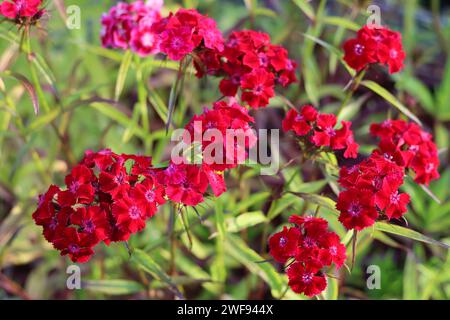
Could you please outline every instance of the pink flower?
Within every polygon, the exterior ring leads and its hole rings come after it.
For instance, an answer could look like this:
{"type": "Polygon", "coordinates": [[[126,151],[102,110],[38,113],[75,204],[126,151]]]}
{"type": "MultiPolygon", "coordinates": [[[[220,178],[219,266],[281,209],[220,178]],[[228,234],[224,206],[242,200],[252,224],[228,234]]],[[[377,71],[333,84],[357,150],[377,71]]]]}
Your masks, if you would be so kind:
{"type": "Polygon", "coordinates": [[[159,23],[161,19],[159,12],[160,8],[158,3],[147,5],[140,1],[136,1],[129,4],[121,2],[111,8],[108,13],[103,14],[101,21],[102,26],[101,33],[101,39],[103,47],[112,48],[117,48],[125,50],[129,48],[134,52],[144,57],[159,52],[159,39],[153,30],[153,25],[159,23]]]}
{"type": "Polygon", "coordinates": [[[134,52],[143,57],[150,55],[155,54],[159,52],[159,40],[153,32],[150,27],[139,27],[141,28],[136,28],[131,31],[130,47],[134,52]]]}

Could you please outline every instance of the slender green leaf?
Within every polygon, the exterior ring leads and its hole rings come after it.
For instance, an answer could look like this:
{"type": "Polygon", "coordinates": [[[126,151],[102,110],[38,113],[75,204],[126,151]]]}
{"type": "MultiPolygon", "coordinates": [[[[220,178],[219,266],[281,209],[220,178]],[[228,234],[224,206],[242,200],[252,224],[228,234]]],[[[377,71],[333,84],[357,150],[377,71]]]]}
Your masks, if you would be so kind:
{"type": "Polygon", "coordinates": [[[398,88],[407,91],[411,95],[418,100],[421,105],[431,114],[434,114],[439,117],[437,106],[435,104],[432,94],[428,88],[421,81],[414,77],[410,75],[405,75],[399,79],[398,88]]]}
{"type": "Polygon", "coordinates": [[[141,250],[135,249],[132,254],[132,260],[136,263],[146,272],[150,274],[155,278],[162,282],[166,283],[171,290],[180,298],[183,298],[181,293],[168,275],[164,271],[148,254],[141,250]]]}
{"type": "Polygon", "coordinates": [[[45,115],[41,115],[31,122],[29,126],[27,127],[26,132],[28,134],[41,128],[49,124],[54,120],[61,114],[61,110],[59,109],[54,109],[49,112],[44,114],[45,115]]]}
{"type": "Polygon", "coordinates": [[[356,23],[346,18],[334,16],[328,16],[323,18],[324,23],[341,27],[354,31],[358,31],[361,27],[356,23]]]}
{"type": "Polygon", "coordinates": [[[131,63],[133,54],[130,50],[127,50],[124,55],[119,69],[115,88],[115,93],[114,97],[116,101],[118,101],[123,90],[125,82],[131,63]]]}
{"type": "Polygon", "coordinates": [[[165,122],[163,123],[167,123],[168,110],[167,107],[162,99],[159,95],[156,90],[149,90],[149,98],[148,96],[149,101],[154,108],[159,117],[165,122]]]}
{"type": "Polygon", "coordinates": [[[401,226],[390,224],[383,222],[375,222],[375,229],[381,231],[389,233],[407,238],[425,243],[440,246],[449,249],[450,246],[442,242],[433,239],[422,234],[418,232],[401,226]]]}
{"type": "Polygon", "coordinates": [[[326,49],[331,53],[339,57],[340,57],[343,55],[341,51],[337,48],[330,44],[318,38],[308,34],[303,34],[306,38],[320,45],[326,49]]]}
{"type": "Polygon", "coordinates": [[[447,62],[446,63],[442,80],[440,84],[436,93],[436,101],[437,99],[436,111],[439,112],[445,113],[445,112],[449,113],[448,108],[450,104],[450,89],[449,91],[450,85],[450,58],[447,58],[447,62]]]}
{"type": "Polygon", "coordinates": [[[97,292],[109,295],[127,295],[141,292],[145,290],[144,286],[134,281],[126,280],[87,280],[89,281],[84,281],[82,287],[90,291],[97,292]]]}
{"type": "Polygon", "coordinates": [[[336,278],[332,277],[327,277],[327,287],[325,291],[323,292],[323,296],[325,300],[337,300],[339,295],[339,290],[338,281],[336,278]]]}
{"type": "Polygon", "coordinates": [[[413,300],[418,298],[417,294],[420,292],[419,290],[417,278],[418,276],[417,267],[417,263],[412,253],[408,253],[405,263],[403,278],[403,299],[408,300],[413,300]]]}
{"type": "Polygon", "coordinates": [[[388,91],[377,83],[369,80],[365,80],[360,83],[383,98],[388,102],[394,106],[396,108],[402,113],[418,124],[422,125],[421,121],[405,106],[395,97],[388,91]]]}
{"type": "Polygon", "coordinates": [[[267,221],[267,217],[263,213],[262,211],[257,211],[253,212],[249,212],[241,214],[239,216],[226,219],[226,228],[227,232],[235,233],[248,228],[262,223],[267,221]]]}
{"type": "Polygon", "coordinates": [[[313,20],[315,19],[315,15],[314,10],[312,6],[308,1],[304,0],[292,0],[309,19],[313,20]]]}
{"type": "Polygon", "coordinates": [[[340,213],[339,212],[336,208],[336,202],[331,199],[327,197],[315,194],[310,193],[294,192],[289,192],[307,201],[315,204],[328,209],[334,213],[338,215],[340,213]]]}
{"type": "Polygon", "coordinates": [[[222,283],[226,280],[227,274],[225,264],[225,250],[224,245],[227,240],[228,235],[226,231],[225,218],[224,216],[222,200],[217,198],[215,209],[215,219],[218,237],[216,239],[216,250],[213,262],[211,266],[211,274],[212,280],[222,283]]]}
{"type": "MultiPolygon", "coordinates": [[[[91,107],[96,110],[108,117],[112,119],[120,124],[125,127],[132,127],[133,125],[132,119],[131,119],[126,115],[112,106],[104,103],[93,103],[92,102],[91,107]]],[[[146,138],[145,137],[148,133],[143,130],[140,126],[136,126],[134,129],[136,134],[142,138],[146,138]]]]}
{"type": "Polygon", "coordinates": [[[275,298],[281,296],[287,281],[282,281],[285,279],[280,276],[270,262],[261,262],[265,260],[239,238],[232,235],[229,235],[225,244],[225,249],[228,254],[246,267],[251,272],[257,275],[265,281],[269,286],[271,288],[272,294],[275,298]]]}
{"type": "Polygon", "coordinates": [[[256,16],[264,16],[268,17],[275,18],[277,17],[277,13],[274,11],[267,8],[259,7],[253,11],[253,14],[256,16]]]}
{"type": "Polygon", "coordinates": [[[39,100],[35,89],[32,83],[23,75],[18,73],[12,72],[7,71],[7,72],[2,73],[6,76],[12,77],[21,82],[21,83],[24,87],[30,96],[33,105],[34,111],[36,115],[39,113],[39,100]]]}

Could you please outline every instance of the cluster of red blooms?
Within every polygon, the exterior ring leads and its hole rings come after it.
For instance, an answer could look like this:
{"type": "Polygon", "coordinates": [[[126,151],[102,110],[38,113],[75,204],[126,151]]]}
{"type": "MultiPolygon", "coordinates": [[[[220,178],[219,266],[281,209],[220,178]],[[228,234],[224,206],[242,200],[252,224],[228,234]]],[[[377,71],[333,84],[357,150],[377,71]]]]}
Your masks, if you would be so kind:
{"type": "Polygon", "coordinates": [[[289,280],[289,285],[295,293],[302,293],[310,297],[320,294],[326,288],[327,284],[324,268],[329,267],[334,263],[337,269],[341,268],[346,259],[346,248],[340,241],[339,236],[335,233],[328,230],[328,222],[322,218],[308,217],[294,215],[290,217],[289,222],[294,224],[295,226],[289,228],[285,227],[282,231],[273,235],[269,240],[270,255],[277,261],[284,264],[289,261],[290,265],[287,272],[289,280]]]}
{"type": "Polygon", "coordinates": [[[415,173],[415,183],[426,184],[439,177],[438,169],[439,163],[437,148],[432,139],[432,135],[424,131],[416,123],[409,123],[403,120],[387,120],[380,124],[372,124],[370,129],[372,135],[379,137],[381,140],[378,147],[368,159],[350,168],[345,167],[341,169],[339,182],[346,190],[340,193],[337,204],[337,208],[341,213],[339,219],[347,229],[361,230],[374,224],[381,213],[389,219],[400,219],[406,211],[411,196],[398,192],[404,180],[405,170],[412,169],[415,173]]]}
{"type": "Polygon", "coordinates": [[[385,27],[365,26],[358,31],[356,38],[347,40],[344,44],[344,48],[345,54],[344,59],[350,67],[358,71],[363,69],[370,64],[380,63],[388,66],[391,74],[398,72],[403,68],[403,63],[406,56],[405,52],[403,50],[401,34],[385,27]]]}
{"type": "Polygon", "coordinates": [[[290,109],[282,123],[282,127],[285,132],[292,131],[301,138],[301,141],[306,144],[311,144],[316,147],[326,147],[332,150],[344,150],[344,158],[356,158],[358,153],[359,146],[354,140],[354,136],[351,127],[351,122],[342,120],[340,129],[336,129],[337,119],[334,114],[327,114],[319,113],[312,105],[306,105],[301,108],[300,112],[294,109],[290,109]]]}
{"type": "Polygon", "coordinates": [[[128,155],[118,155],[107,149],[96,153],[88,151],[82,161],[65,177],[66,191],[52,184],[45,194],[40,196],[37,210],[32,214],[36,224],[42,226],[45,238],[61,251],[61,255],[68,255],[75,262],[87,262],[94,253],[93,248],[102,241],[106,243],[129,240],[130,235],[144,229],[147,219],[155,214],[159,206],[165,203],[167,199],[185,205],[195,205],[202,201],[209,183],[214,184],[213,188],[218,196],[224,189],[223,178],[205,166],[188,165],[182,164],[176,165],[172,163],[165,170],[152,168],[151,158],[142,156],[128,155]],[[220,182],[223,186],[219,187],[220,182]]]}
{"type": "Polygon", "coordinates": [[[395,161],[398,165],[408,169],[412,169],[415,173],[415,182],[419,184],[424,184],[428,185],[430,181],[439,178],[438,168],[439,164],[438,151],[431,134],[422,130],[420,126],[414,123],[409,123],[402,120],[387,120],[380,124],[372,124],[370,129],[371,134],[381,139],[378,148],[375,152],[395,161]]]}
{"type": "Polygon", "coordinates": [[[224,41],[221,33],[218,29],[214,20],[203,15],[192,9],[181,9],[165,18],[160,17],[160,11],[164,1],[136,1],[129,4],[121,2],[111,8],[109,12],[102,17],[102,30],[101,35],[102,45],[109,48],[130,49],[140,55],[145,56],[164,52],[171,60],[180,60],[189,54],[206,49],[222,51],[224,47],[224,41]]]}
{"type": "Polygon", "coordinates": [[[8,1],[3,1],[0,5],[0,14],[9,19],[15,20],[19,22],[26,20],[35,21],[39,19],[45,13],[45,9],[41,8],[42,4],[42,0],[10,0],[8,1]]]}
{"type": "Polygon", "coordinates": [[[370,157],[359,164],[349,168],[343,167],[340,172],[339,184],[346,190],[339,194],[336,207],[340,212],[339,220],[348,229],[352,229],[361,230],[374,224],[382,213],[389,219],[396,219],[401,218],[406,211],[410,198],[408,194],[399,193],[399,189],[404,180],[404,168],[398,165],[388,157],[373,153],[370,157]]]}
{"type": "Polygon", "coordinates": [[[153,32],[158,36],[160,51],[165,54],[171,59],[177,61],[182,59],[187,55],[196,51],[200,51],[206,49],[222,51],[224,47],[224,39],[214,20],[199,13],[194,9],[180,9],[175,14],[171,13],[168,17],[156,22],[152,27],[153,32]]]}
{"type": "Polygon", "coordinates": [[[185,143],[190,144],[200,141],[203,157],[203,162],[207,164],[212,170],[218,171],[222,171],[236,167],[239,164],[244,162],[248,155],[247,150],[255,145],[257,138],[250,124],[254,122],[254,118],[249,115],[248,110],[235,102],[232,99],[230,103],[223,101],[214,103],[212,110],[205,109],[203,113],[198,116],[194,116],[185,128],[189,136],[185,138],[185,143]],[[216,135],[210,130],[215,130],[216,135]],[[216,139],[222,139],[218,142],[216,139]]]}
{"type": "Polygon", "coordinates": [[[206,74],[221,77],[223,77],[219,87],[221,92],[224,96],[235,97],[239,89],[242,91],[241,100],[247,103],[250,107],[255,108],[264,107],[268,105],[269,101],[275,94],[274,89],[276,84],[280,84],[285,87],[297,80],[295,73],[297,64],[288,58],[288,52],[284,47],[271,44],[269,35],[265,33],[251,30],[246,30],[242,31],[236,31],[231,34],[225,43],[225,47],[223,51],[205,49],[199,52],[193,61],[196,68],[198,77],[202,77],[206,74]]]}
{"type": "Polygon", "coordinates": [[[253,108],[265,107],[269,104],[269,100],[275,95],[275,85],[280,84],[285,87],[297,80],[295,70],[297,65],[294,61],[289,59],[287,50],[281,46],[271,44],[269,34],[250,30],[232,32],[225,43],[221,32],[217,27],[215,20],[201,14],[194,9],[181,9],[165,18],[161,18],[159,13],[162,2],[155,4],[145,4],[141,1],[137,1],[130,4],[120,3],[110,9],[109,13],[102,16],[102,43],[104,47],[127,49],[130,48],[142,56],[159,53],[163,53],[171,59],[176,61],[181,60],[188,55],[192,55],[197,77],[202,77],[207,74],[223,78],[219,87],[222,94],[228,97],[235,97],[239,89],[241,90],[241,99],[253,108]]]}
{"type": "Polygon", "coordinates": [[[119,2],[117,5],[112,7],[108,13],[103,15],[101,21],[102,26],[101,33],[101,37],[102,45],[109,48],[130,49],[141,56],[146,56],[159,53],[159,41],[157,36],[152,29],[153,24],[161,20],[160,11],[162,5],[162,1],[156,1],[144,3],[143,1],[136,1],[132,3],[119,2]]]}
{"type": "Polygon", "coordinates": [[[185,163],[182,161],[178,164],[172,161],[166,169],[158,172],[156,176],[158,181],[164,185],[166,195],[168,199],[176,203],[188,206],[195,206],[204,201],[204,196],[209,184],[216,198],[226,191],[226,187],[223,175],[211,169],[208,165],[204,163],[200,165],[185,163]]]}

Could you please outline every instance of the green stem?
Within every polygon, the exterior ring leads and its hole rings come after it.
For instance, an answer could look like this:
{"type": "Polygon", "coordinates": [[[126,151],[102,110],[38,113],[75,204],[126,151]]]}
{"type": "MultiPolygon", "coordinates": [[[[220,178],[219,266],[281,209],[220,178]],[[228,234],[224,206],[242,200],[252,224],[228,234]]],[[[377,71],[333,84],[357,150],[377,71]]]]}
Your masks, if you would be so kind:
{"type": "Polygon", "coordinates": [[[176,208],[171,207],[170,212],[170,222],[171,226],[170,231],[170,252],[169,271],[169,275],[174,276],[176,273],[176,249],[177,245],[176,243],[177,237],[175,231],[175,223],[176,215],[175,210],[179,210],[176,208]]]}
{"type": "Polygon", "coordinates": [[[318,204],[314,214],[314,217],[318,217],[321,206],[319,205],[318,204]]]}
{"type": "MultiPolygon", "coordinates": [[[[39,100],[43,107],[46,113],[50,111],[50,107],[46,98],[39,80],[38,72],[32,60],[34,59],[33,54],[31,47],[31,39],[29,31],[29,27],[24,30],[24,38],[23,42],[24,46],[22,49],[27,56],[27,60],[28,64],[31,74],[31,80],[34,86],[39,100]]],[[[52,120],[51,125],[54,130],[57,137],[61,143],[61,147],[69,164],[71,165],[75,164],[76,160],[74,155],[71,150],[70,145],[68,140],[64,138],[63,134],[59,130],[55,123],[52,120]]],[[[63,111],[63,107],[59,102],[58,105],[62,112],[63,111]]]]}
{"type": "MultiPolygon", "coordinates": [[[[8,95],[4,92],[3,92],[7,106],[17,115],[15,118],[16,120],[16,124],[19,130],[19,134],[23,141],[27,144],[30,140],[24,135],[25,127],[22,119],[17,112],[16,107],[14,103],[8,95]]],[[[31,148],[31,155],[33,159],[41,177],[46,184],[51,184],[51,181],[45,169],[41,158],[39,154],[35,148],[31,148]]]]}
{"type": "Polygon", "coordinates": [[[367,69],[363,69],[357,73],[351,81],[352,81],[351,87],[348,91],[338,111],[337,115],[338,119],[341,116],[344,109],[350,101],[352,98],[357,89],[359,88],[360,84],[366,73],[367,69]]]}
{"type": "Polygon", "coordinates": [[[439,10],[440,12],[440,0],[432,0],[431,3],[431,8],[433,20],[433,27],[438,37],[439,44],[442,50],[448,55],[449,51],[449,46],[446,38],[442,28],[442,23],[441,25],[439,10]]]}
{"type": "MultiPolygon", "coordinates": [[[[138,100],[139,108],[141,115],[142,125],[145,132],[150,133],[150,125],[148,112],[147,105],[147,101],[148,95],[144,77],[144,71],[141,64],[140,58],[136,57],[135,61],[136,65],[136,77],[138,89],[138,100]]],[[[150,134],[144,139],[145,149],[146,153],[149,154],[152,148],[152,139],[150,134]]]]}
{"type": "Polygon", "coordinates": [[[31,39],[28,28],[24,29],[24,49],[27,56],[28,65],[30,69],[32,81],[39,99],[43,106],[45,111],[47,112],[51,109],[50,108],[46,99],[39,81],[39,78],[35,67],[33,63],[32,62],[33,56],[31,48],[31,39]]]}

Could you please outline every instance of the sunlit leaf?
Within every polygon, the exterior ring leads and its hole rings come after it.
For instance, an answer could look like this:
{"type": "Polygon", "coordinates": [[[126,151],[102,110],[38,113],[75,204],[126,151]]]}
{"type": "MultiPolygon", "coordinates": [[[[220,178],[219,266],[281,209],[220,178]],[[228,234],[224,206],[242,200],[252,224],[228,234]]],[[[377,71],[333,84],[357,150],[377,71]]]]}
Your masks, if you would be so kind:
{"type": "Polygon", "coordinates": [[[131,64],[132,58],[132,52],[129,50],[127,50],[124,55],[119,69],[115,88],[115,93],[114,97],[116,101],[120,99],[119,98],[122,92],[128,72],[131,64]]]}
{"type": "Polygon", "coordinates": [[[418,232],[401,226],[390,224],[383,222],[375,222],[375,229],[381,231],[389,233],[407,238],[418,241],[423,242],[428,244],[440,246],[449,249],[450,246],[442,242],[433,239],[422,234],[418,232]]]}
{"type": "Polygon", "coordinates": [[[145,290],[144,286],[137,282],[129,280],[122,280],[116,279],[118,280],[91,280],[83,281],[82,286],[83,288],[91,291],[105,294],[110,295],[127,295],[141,292],[145,290]]]}
{"type": "Polygon", "coordinates": [[[39,112],[39,100],[37,95],[36,90],[32,83],[23,75],[15,72],[10,72],[8,71],[3,73],[6,76],[12,77],[21,82],[21,83],[24,87],[28,93],[32,101],[33,106],[36,116],[39,112]]]}
{"type": "Polygon", "coordinates": [[[405,106],[395,97],[387,90],[381,86],[377,83],[369,80],[365,80],[360,83],[383,98],[388,102],[394,106],[396,108],[402,113],[418,124],[422,125],[421,121],[405,106]]]}
{"type": "Polygon", "coordinates": [[[180,298],[183,298],[181,293],[171,279],[157,263],[152,259],[150,255],[139,249],[134,249],[132,255],[132,260],[137,263],[139,267],[143,269],[146,272],[150,274],[155,278],[163,282],[180,298]]]}

